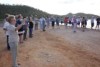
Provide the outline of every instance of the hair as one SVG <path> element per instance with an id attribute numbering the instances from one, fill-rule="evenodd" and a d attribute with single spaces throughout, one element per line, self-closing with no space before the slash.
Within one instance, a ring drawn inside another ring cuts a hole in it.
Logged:
<path id="1" fill-rule="evenodd" d="M 6 18 L 11 14 L 5 14 L 4 18 L 5 17 Z"/>
<path id="2" fill-rule="evenodd" d="M 26 18 L 26 16 L 22 17 L 25 18 Z"/>
<path id="3" fill-rule="evenodd" d="M 9 15 L 8 20 L 9 23 L 11 23 L 12 19 L 16 17 L 13 15 Z"/>
<path id="4" fill-rule="evenodd" d="M 18 18 L 18 19 L 22 17 L 22 14 L 19 14 L 17 18 Z"/>
<path id="5" fill-rule="evenodd" d="M 20 14 L 19 16 L 18 14 L 18 19 L 21 18 Z"/>
<path id="6" fill-rule="evenodd" d="M 5 14 L 4 17 L 7 22 L 8 20 L 8 18 L 10 14 Z"/>
<path id="7" fill-rule="evenodd" d="M 32 20 L 32 17 L 29 17 L 29 20 Z"/>

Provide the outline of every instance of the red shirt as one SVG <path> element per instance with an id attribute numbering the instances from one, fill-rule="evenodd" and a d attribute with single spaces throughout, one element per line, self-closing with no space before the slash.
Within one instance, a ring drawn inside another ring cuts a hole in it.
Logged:
<path id="1" fill-rule="evenodd" d="M 64 23 L 68 23 L 68 17 L 65 17 L 64 22 Z"/>

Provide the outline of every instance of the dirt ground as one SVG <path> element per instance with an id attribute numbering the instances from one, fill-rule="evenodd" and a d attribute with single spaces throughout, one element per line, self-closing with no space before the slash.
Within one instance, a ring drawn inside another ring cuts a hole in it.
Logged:
<path id="1" fill-rule="evenodd" d="M 89 30 L 85 32 L 81 32 L 79 29 L 75 35 L 71 30 L 71 29 L 66 30 L 63 28 L 59 29 L 51 30 L 53 29 L 51 29 L 45 32 L 37 31 L 34 33 L 34 37 L 32 38 L 28 38 L 23 44 L 19 44 L 18 49 L 18 63 L 20 63 L 20 67 L 100 67 L 100 36 L 100 32 L 95 31 L 91 31 Z M 6 49 L 4 32 L 1 31 L 3 31 L 0 27 L 0 67 L 11 67 L 12 62 L 11 59 L 10 51 L 7 51 Z"/>

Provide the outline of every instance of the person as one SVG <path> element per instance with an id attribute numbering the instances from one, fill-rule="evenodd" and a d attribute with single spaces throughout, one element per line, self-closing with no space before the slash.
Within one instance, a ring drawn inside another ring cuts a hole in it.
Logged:
<path id="1" fill-rule="evenodd" d="M 23 36 L 23 40 L 26 40 L 27 38 L 27 34 L 28 22 L 27 17 L 25 17 L 24 16 L 23 21 L 25 24 L 24 26 L 23 24 L 23 30 L 25 31 Z"/>
<path id="2" fill-rule="evenodd" d="M 84 32 L 86 27 L 86 20 L 84 16 L 82 19 L 81 25 L 83 33 Z"/>
<path id="3" fill-rule="evenodd" d="M 100 21 L 100 17 L 99 17 L 95 20 L 97 21 L 96 28 L 97 29 L 99 29 Z"/>
<path id="4" fill-rule="evenodd" d="M 78 16 L 77 20 L 76 18 L 77 22 L 77 26 L 80 27 L 80 24 L 82 20 L 80 16 Z"/>
<path id="5" fill-rule="evenodd" d="M 59 29 L 59 25 L 60 19 L 58 16 L 56 19 L 56 25 Z"/>
<path id="6" fill-rule="evenodd" d="M 67 16 L 66 18 L 65 16 L 64 20 L 65 28 L 67 28 L 68 22 L 69 21 Z"/>
<path id="7" fill-rule="evenodd" d="M 87 26 L 87 17 L 83 18 L 85 19 L 85 30 Z"/>
<path id="8" fill-rule="evenodd" d="M 73 16 L 72 20 L 73 18 L 73 32 L 76 33 L 76 29 L 77 25 L 76 16 Z"/>
<path id="9" fill-rule="evenodd" d="M 33 33 L 32 35 L 33 31 L 33 27 L 34 25 L 32 17 L 30 17 L 29 20 L 29 37 L 32 38 L 33 37 Z"/>
<path id="10" fill-rule="evenodd" d="M 64 23 L 63 18 L 60 18 L 61 22 L 62 25 Z"/>
<path id="11" fill-rule="evenodd" d="M 50 18 L 48 17 L 46 18 L 47 28 L 51 27 L 50 26 Z"/>
<path id="12" fill-rule="evenodd" d="M 68 22 L 69 26 L 72 26 L 71 17 L 69 17 L 68 20 L 69 24 Z"/>
<path id="13" fill-rule="evenodd" d="M 4 23 L 3 30 L 5 30 L 6 36 L 7 40 L 6 38 L 7 44 L 7 50 L 10 50 L 9 41 L 8 43 L 9 39 L 9 35 L 7 29 L 8 24 L 9 26 L 8 18 L 9 14 L 6 14 L 5 16 Z"/>
<path id="14" fill-rule="evenodd" d="M 74 23 L 73 25 L 74 21 L 73 17 L 71 17 L 71 20 L 72 28 L 74 27 Z"/>
<path id="15" fill-rule="evenodd" d="M 52 28 L 54 29 L 55 25 L 55 18 L 53 17 L 51 17 Z"/>
<path id="16" fill-rule="evenodd" d="M 38 30 L 38 26 L 39 20 L 37 17 L 37 14 L 35 18 L 34 17 L 35 26 L 35 30 Z"/>
<path id="17" fill-rule="evenodd" d="M 91 29 L 93 29 L 94 25 L 94 20 L 95 20 L 94 16 L 92 16 L 91 21 Z"/>
<path id="18" fill-rule="evenodd" d="M 41 17 L 40 20 L 40 27 L 42 31 L 47 31 L 45 29 L 46 25 L 46 21 L 44 17 Z"/>
<path id="19" fill-rule="evenodd" d="M 24 32 L 23 25 L 18 31 L 19 39 L 19 43 L 23 43 L 23 36 Z M 22 15 L 20 14 L 19 13 L 18 18 L 16 21 L 16 27 L 22 23 L 23 19 Z"/>
<path id="20" fill-rule="evenodd" d="M 9 43 L 11 51 L 12 58 L 12 62 L 13 66 L 12 64 L 13 67 L 18 67 L 17 62 L 17 48 L 19 40 L 18 31 L 23 25 L 24 23 L 21 24 L 16 27 L 15 28 L 16 20 L 14 15 L 10 15 L 8 18 L 9 25 L 7 26 L 7 30 L 9 34 Z"/>

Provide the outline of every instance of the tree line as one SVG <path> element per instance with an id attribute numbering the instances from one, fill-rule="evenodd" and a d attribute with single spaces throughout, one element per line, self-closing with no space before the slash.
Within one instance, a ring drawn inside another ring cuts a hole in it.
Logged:
<path id="1" fill-rule="evenodd" d="M 33 17 L 37 15 L 38 18 L 42 17 L 41 16 L 45 17 L 49 16 L 53 16 L 51 15 L 56 16 L 63 17 L 64 19 L 65 16 L 72 17 L 74 15 L 84 17 L 91 18 L 92 16 L 96 17 L 100 17 L 99 16 L 91 14 L 79 13 L 75 14 L 69 13 L 65 15 L 59 16 L 61 15 L 58 15 L 50 14 L 38 9 L 24 5 L 14 5 L 4 4 L 0 4 L 0 19 L 3 19 L 6 13 L 7 14 L 11 14 L 15 15 L 22 14 L 24 16 L 33 16 Z"/>
<path id="2" fill-rule="evenodd" d="M 45 12 L 38 9 L 35 9 L 35 8 L 24 5 L 10 5 L 0 4 L 0 19 L 3 19 L 5 14 L 14 14 L 12 15 L 22 14 L 24 16 L 36 16 L 37 14 L 37 17 L 41 17 L 41 16 L 45 17 L 50 16 L 50 14 Z"/>

